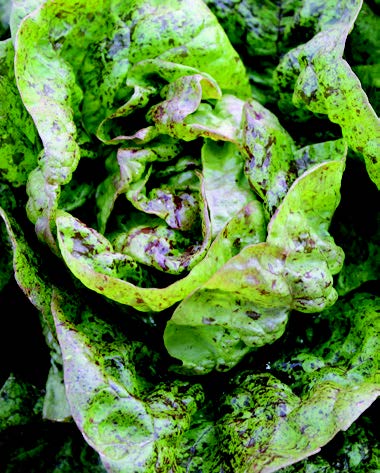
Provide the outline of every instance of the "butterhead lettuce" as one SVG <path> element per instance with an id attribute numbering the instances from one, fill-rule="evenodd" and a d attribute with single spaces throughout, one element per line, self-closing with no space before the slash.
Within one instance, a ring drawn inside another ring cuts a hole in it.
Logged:
<path id="1" fill-rule="evenodd" d="M 373 2 L 290 0 L 285 2 L 227 1 L 14 0 L 0 3 L 0 87 L 2 94 L 0 165 L 0 301 L 3 307 L 12 304 L 21 316 L 17 328 L 7 319 L 3 338 L 18 345 L 24 371 L 14 354 L 4 366 L 0 402 L 0 434 L 6 471 L 102 471 L 126 473 L 230 473 L 314 471 L 375 471 L 377 465 L 371 406 L 379 395 L 379 154 L 380 132 L 377 95 L 378 41 L 371 35 L 378 19 Z M 28 343 L 41 346 L 39 374 L 25 374 L 37 355 L 26 356 Z M 337 461 L 331 463 L 324 447 L 344 437 Z M 28 333 L 30 320 L 37 320 L 38 338 Z M 24 446 L 15 442 L 17 432 L 23 432 Z"/>

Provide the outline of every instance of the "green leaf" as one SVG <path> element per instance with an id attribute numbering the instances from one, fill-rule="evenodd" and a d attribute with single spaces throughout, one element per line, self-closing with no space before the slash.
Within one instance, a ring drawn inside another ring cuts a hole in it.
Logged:
<path id="1" fill-rule="evenodd" d="M 342 267 L 344 255 L 341 249 L 335 245 L 334 241 L 328 232 L 332 217 L 340 201 L 340 187 L 345 164 L 344 160 L 346 151 L 343 147 L 343 154 L 339 160 L 318 164 L 307 171 L 296 180 L 270 222 L 268 226 L 268 243 L 282 248 L 287 252 L 297 252 L 307 255 L 315 250 L 321 253 L 327 264 L 332 274 L 338 273 Z"/>
<path id="2" fill-rule="evenodd" d="M 176 309 L 165 330 L 164 337 L 165 345 L 170 355 L 181 360 L 183 364 L 179 370 L 184 372 L 204 374 L 212 370 L 227 371 L 237 364 L 252 347 L 259 347 L 274 341 L 283 334 L 290 309 L 291 295 L 285 280 L 281 276 L 284 265 L 284 258 L 281 252 L 265 243 L 245 247 L 240 253 L 232 258 L 221 268 L 200 288 L 183 300 Z"/>
<path id="3" fill-rule="evenodd" d="M 59 339 L 63 353 L 66 389 L 74 419 L 89 444 L 98 451 L 107 470 L 115 472 L 153 472 L 160 468 L 175 467 L 178 441 L 182 434 L 188 427 L 191 419 L 203 397 L 201 386 L 184 381 L 163 382 L 147 391 L 145 385 L 136 374 L 133 361 L 135 351 L 139 350 L 139 344 L 130 341 L 101 319 L 89 308 L 80 303 L 70 295 L 55 291 L 52 305 Z"/>

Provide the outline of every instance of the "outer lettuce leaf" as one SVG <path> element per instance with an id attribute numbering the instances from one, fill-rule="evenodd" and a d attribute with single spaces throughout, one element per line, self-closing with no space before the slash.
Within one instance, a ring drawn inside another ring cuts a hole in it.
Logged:
<path id="1" fill-rule="evenodd" d="M 375 111 L 379 116 L 380 110 L 379 93 L 380 85 L 379 81 L 380 73 L 379 69 L 380 61 L 380 36 L 378 32 L 379 18 L 375 3 L 363 2 L 363 4 L 352 31 L 348 37 L 345 50 L 345 57 L 348 63 L 351 65 L 354 72 L 358 77 Z"/>
<path id="2" fill-rule="evenodd" d="M 62 10 L 63 2 L 46 2 L 25 18 L 17 32 L 15 66 L 17 82 L 23 101 L 38 129 L 44 148 L 39 165 L 29 177 L 28 188 L 29 195 L 28 212 L 29 217 L 36 225 L 37 234 L 49 242 L 53 248 L 55 245 L 50 226 L 52 217 L 56 208 L 61 185 L 69 182 L 80 158 L 80 151 L 77 139 L 78 131 L 75 125 L 75 118 L 79 113 L 79 104 L 82 99 L 82 92 L 78 85 L 73 68 L 81 63 L 86 50 L 94 37 L 104 30 L 104 23 L 100 20 L 99 2 L 84 2 L 80 9 L 72 8 L 71 2 L 64 2 L 68 9 Z M 93 15 L 95 20 L 86 24 L 86 36 L 81 33 L 83 26 L 76 19 L 79 10 L 82 16 Z M 73 52 L 73 42 L 77 41 L 78 35 L 82 37 L 82 53 Z M 66 58 L 64 51 L 68 51 Z M 67 37 L 69 41 L 63 41 Z"/>
<path id="3" fill-rule="evenodd" d="M 125 255 L 113 251 L 111 243 L 103 236 L 67 213 L 59 211 L 57 215 L 58 242 L 62 256 L 70 270 L 84 285 L 97 292 L 120 303 L 130 305 L 141 311 L 160 311 L 181 300 L 204 282 L 219 268 L 241 249 L 240 244 L 247 244 L 262 241 L 265 237 L 265 220 L 261 205 L 256 201 L 252 201 L 234 216 L 230 220 L 211 245 L 205 257 L 183 278 L 164 288 L 151 288 L 141 287 L 119 277 L 118 269 L 121 263 L 127 263 L 127 271 L 130 267 L 132 272 L 125 271 L 124 276 L 137 278 L 133 261 Z"/>
<path id="4" fill-rule="evenodd" d="M 86 439 L 100 454 L 108 471 L 168 471 L 172 468 L 193 473 L 199 470 L 199 456 L 203 459 L 202 468 L 205 473 L 220 471 L 237 473 L 251 471 L 273 472 L 315 453 L 339 431 L 347 429 L 376 398 L 380 390 L 378 379 L 378 321 L 379 299 L 368 294 L 359 294 L 349 300 L 340 302 L 310 323 L 307 342 L 297 342 L 291 350 L 285 342 L 279 359 L 273 352 L 272 361 L 267 367 L 272 373 L 243 372 L 233 377 L 223 391 L 215 390 L 219 402 L 205 405 L 201 386 L 183 381 L 173 383 L 164 381 L 155 387 L 157 374 L 145 380 L 140 377 L 141 368 L 146 373 L 145 358 L 138 361 L 136 357 L 141 348 L 140 342 L 131 342 L 101 317 L 71 295 L 56 291 L 53 300 L 53 306 L 59 339 L 64 354 L 65 381 L 74 418 Z M 288 386 L 274 376 L 289 378 Z M 195 415 L 195 411 L 203 404 L 208 415 L 201 410 Z M 310 344 L 314 347 L 311 355 Z"/>
<path id="5" fill-rule="evenodd" d="M 309 170 L 296 180 L 268 225 L 268 235 L 265 243 L 247 246 L 216 271 L 203 285 L 180 303 L 166 327 L 164 335 L 165 345 L 172 356 L 181 360 L 183 364 L 181 370 L 188 372 L 206 373 L 215 368 L 221 371 L 231 369 L 249 350 L 275 341 L 283 334 L 290 310 L 295 309 L 305 312 L 317 312 L 333 304 L 338 296 L 332 286 L 333 282 L 332 276 L 341 270 L 343 262 L 343 252 L 334 242 L 327 230 L 340 198 L 339 192 L 344 166 L 344 159 L 320 164 Z"/>
<path id="6" fill-rule="evenodd" d="M 0 180 L 8 182 L 14 186 L 18 187 L 25 184 L 29 174 L 37 165 L 37 157 L 40 147 L 38 136 L 32 120 L 25 108 L 20 98 L 16 85 L 13 67 L 14 53 L 12 42 L 10 39 L 4 41 L 0 41 L 0 93 L 2 97 L 6 97 L 6 100 L 1 100 L 0 107 L 0 113 L 1 117 L 0 126 L 1 141 L 0 156 Z"/>
<path id="7" fill-rule="evenodd" d="M 74 419 L 81 430 L 87 442 L 98 451 L 107 470 L 114 472 L 143 472 L 168 471 L 177 464 L 179 438 L 190 423 L 191 419 L 203 397 L 201 386 L 185 381 L 164 382 L 154 387 L 141 380 L 135 370 L 134 363 L 137 351 L 141 350 L 141 344 L 130 341 L 97 316 L 87 307 L 73 299 L 71 295 L 55 291 L 52 306 L 56 322 L 57 332 L 63 353 L 65 370 L 65 384 Z"/>
<path id="8" fill-rule="evenodd" d="M 345 301 L 341 301 L 308 324 L 307 332 L 301 335 L 294 345 L 287 343 L 277 346 L 277 354 L 267 354 L 270 361 L 266 363 L 267 373 L 252 371 L 256 355 L 250 360 L 249 371 L 244 371 L 231 378 L 228 387 L 223 387 L 224 394 L 220 402 L 214 406 L 214 414 L 210 413 L 213 409 L 211 405 L 206 405 L 208 414 L 198 416 L 185 437 L 183 464 L 189 473 L 197 472 L 200 459 L 207 458 L 211 461 L 202 463 L 204 472 L 246 473 L 252 471 L 271 473 L 316 453 L 341 430 L 346 430 L 357 418 L 379 395 L 380 387 L 378 375 L 378 322 L 379 298 L 363 293 Z M 289 331 L 290 340 L 295 336 Z M 279 379 L 286 379 L 286 383 Z"/>
<path id="9" fill-rule="evenodd" d="M 369 176 L 379 188 L 380 184 L 379 144 L 380 136 L 380 122 L 375 112 L 369 102 L 359 80 L 343 57 L 345 43 L 348 35 L 361 8 L 362 2 L 358 1 L 348 2 L 347 8 L 343 8 L 341 17 L 332 17 L 320 27 L 320 31 L 311 40 L 289 52 L 282 60 L 277 71 L 277 76 L 283 81 L 282 75 L 284 69 L 289 76 L 293 73 L 295 78 L 294 87 L 293 101 L 296 106 L 305 107 L 315 113 L 327 115 L 331 122 L 336 123 L 341 127 L 343 136 L 351 148 L 364 156 Z"/>
<path id="10" fill-rule="evenodd" d="M 376 409 L 374 405 L 356 421 L 348 430 L 337 435 L 331 446 L 331 451 L 334 455 L 329 454 L 329 446 L 325 453 L 323 448 L 320 453 L 312 457 L 281 470 L 284 473 L 300 473 L 306 471 L 336 473 L 347 471 L 358 473 L 365 473 L 369 471 L 376 471 L 379 463 L 379 457 L 380 453 L 378 443 L 374 429 L 374 425 L 376 414 Z"/>
<path id="11" fill-rule="evenodd" d="M 12 248 L 13 272 L 18 286 L 33 305 L 39 311 L 42 330 L 51 355 L 51 366 L 46 385 L 46 394 L 43 405 L 43 414 L 44 418 L 56 421 L 67 421 L 71 416 L 67 403 L 63 380 L 62 361 L 60 348 L 57 342 L 54 323 L 50 307 L 52 294 L 52 282 L 47 280 L 47 276 L 42 269 L 46 269 L 43 264 L 40 257 L 32 248 L 27 241 L 19 224 L 5 210 L 0 207 L 0 216 L 4 222 L 5 226 Z"/>

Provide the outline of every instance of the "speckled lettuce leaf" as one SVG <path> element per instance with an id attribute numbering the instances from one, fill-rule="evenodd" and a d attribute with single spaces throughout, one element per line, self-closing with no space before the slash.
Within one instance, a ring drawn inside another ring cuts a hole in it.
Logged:
<path id="1" fill-rule="evenodd" d="M 36 167 L 40 144 L 36 129 L 21 100 L 16 85 L 13 67 L 14 57 L 14 49 L 11 40 L 9 39 L 4 41 L 0 41 L 0 94 L 3 98 L 0 103 L 0 114 L 1 118 L 0 125 L 1 144 L 0 151 L 0 180 L 7 182 L 16 187 L 20 187 L 26 183 L 29 173 Z"/>
<path id="2" fill-rule="evenodd" d="M 341 139 L 333 140 L 310 144 L 297 149 L 295 152 L 294 158 L 298 175 L 299 176 L 313 166 L 336 159 L 338 157 L 344 157 L 347 152 L 347 146 L 345 140 Z"/>
<path id="3" fill-rule="evenodd" d="M 38 168 L 30 175 L 28 186 L 29 199 L 28 210 L 29 217 L 36 225 L 37 233 L 54 247 L 54 240 L 51 230 L 61 186 L 69 182 L 81 156 L 86 153 L 84 145 L 92 142 L 92 135 L 103 120 L 114 113 L 122 104 L 134 99 L 134 88 L 145 87 L 144 78 L 141 87 L 135 77 L 127 78 L 131 67 L 146 60 L 158 58 L 163 61 L 186 66 L 210 75 L 222 90 L 230 90 L 245 98 L 249 93 L 248 84 L 242 64 L 216 19 L 200 0 L 196 5 L 180 2 L 168 0 L 159 4 L 137 0 L 124 5 L 115 1 L 107 0 L 104 5 L 94 1 L 47 1 L 23 20 L 17 32 L 15 66 L 18 86 L 24 103 L 35 122 L 43 143 L 44 151 L 40 159 Z M 163 86 L 159 78 L 152 77 L 153 86 L 158 94 Z M 197 14 L 192 15 L 195 7 Z M 208 45 L 206 55 L 204 47 Z"/>
<path id="4" fill-rule="evenodd" d="M 136 368 L 136 358 L 142 349 L 141 343 L 131 341 L 90 309 L 71 295 L 55 291 L 52 304 L 59 340 L 63 353 L 66 389 L 74 419 L 88 443 L 98 451 L 107 470 L 111 472 L 142 472 L 168 471 L 177 465 L 179 439 L 188 427 L 198 404 L 204 399 L 201 385 L 180 380 L 156 382 L 144 381 Z"/>
<path id="5" fill-rule="evenodd" d="M 225 413 L 217 422 L 221 450 L 227 459 L 224 471 L 237 473 L 249 471 L 274 472 L 285 466 L 296 462 L 317 452 L 341 430 L 346 430 L 379 395 L 378 362 L 379 298 L 368 294 L 358 294 L 350 300 L 338 302 L 335 306 L 322 314 L 314 323 L 316 327 L 324 323 L 330 330 L 329 335 L 314 342 L 312 355 L 309 347 L 300 346 L 290 353 L 286 351 L 272 366 L 273 374 L 289 374 L 290 384 L 281 383 L 272 373 L 261 374 L 241 373 L 233 381 L 237 386 L 226 398 L 222 409 Z"/>
<path id="6" fill-rule="evenodd" d="M 303 107 L 317 114 L 326 114 L 331 122 L 338 124 L 341 128 L 343 136 L 351 148 L 364 156 L 369 176 L 380 187 L 380 167 L 379 160 L 380 122 L 365 93 L 358 78 L 353 72 L 343 55 L 347 36 L 351 30 L 363 2 L 359 1 L 349 2 L 343 10 L 339 18 L 333 18 L 326 22 L 317 34 L 308 42 L 292 50 L 283 58 L 278 70 L 278 75 L 283 67 L 293 71 L 295 76 L 293 101 L 296 106 Z"/>
<path id="7" fill-rule="evenodd" d="M 164 335 L 165 346 L 173 357 L 183 361 L 179 370 L 186 372 L 206 373 L 214 369 L 224 371 L 232 368 L 252 349 L 274 342 L 284 333 L 289 313 L 293 309 L 308 313 L 321 311 L 335 303 L 338 295 L 333 287 L 333 277 L 342 267 L 344 254 L 327 231 L 340 199 L 340 187 L 344 165 L 344 154 L 340 160 L 320 164 L 313 167 L 299 177 L 292 186 L 269 223 L 266 242 L 243 247 L 241 251 L 222 266 L 198 289 L 182 301 L 167 324 Z"/>
<path id="8" fill-rule="evenodd" d="M 167 99 L 150 109 L 147 115 L 148 120 L 153 121 L 158 132 L 170 135 L 188 141 L 201 137 L 207 137 L 217 140 L 237 142 L 239 129 L 244 101 L 234 96 L 227 94 L 223 95 L 217 83 L 209 78 L 199 74 L 183 77 L 175 83 L 171 84 L 167 91 Z M 213 100 L 217 100 L 214 106 Z"/>
<path id="9" fill-rule="evenodd" d="M 216 225 L 212 224 L 213 238 L 230 217 L 244 205 L 253 195 L 241 171 L 243 160 L 235 144 L 239 143 L 240 125 L 244 101 L 230 95 L 224 95 L 216 103 L 215 107 L 207 103 L 199 104 L 202 98 L 212 97 L 214 83 L 199 74 L 182 77 L 179 80 L 186 80 L 186 86 L 170 82 L 167 100 L 152 107 L 147 115 L 153 117 L 155 134 L 141 143 L 127 136 L 116 138 L 127 142 L 118 151 L 116 156 L 117 162 L 112 154 L 106 163 L 111 174 L 100 185 L 97 190 L 98 220 L 100 232 L 104 232 L 117 199 L 123 194 L 135 208 L 147 214 L 159 217 L 169 226 L 167 232 L 175 235 L 171 229 L 194 233 L 191 253 L 195 253 L 191 259 L 198 259 L 207 246 L 199 242 L 199 214 L 205 214 L 205 205 L 210 206 L 211 218 L 214 218 L 214 208 L 216 204 L 224 214 L 224 219 Z M 221 197 L 225 189 L 213 189 L 213 196 L 209 195 L 209 189 L 216 174 L 215 168 L 231 169 L 236 165 L 239 183 L 234 181 L 235 177 L 223 178 L 224 182 L 234 194 L 234 203 L 224 206 Z M 225 146 L 226 153 L 213 153 L 219 148 L 210 140 L 206 140 L 202 149 L 199 142 L 186 147 L 184 141 L 193 141 L 198 137 L 203 137 L 230 142 L 230 146 Z M 145 245 L 140 245 L 140 249 L 136 255 L 137 245 L 133 244 L 130 249 L 123 245 L 124 251 L 144 263 L 149 263 L 150 256 L 144 251 Z M 140 232 L 141 228 L 137 228 L 139 241 L 146 239 L 153 240 L 155 231 L 147 220 L 145 235 Z M 153 263 L 155 267 L 176 272 L 175 266 L 184 269 L 190 267 L 187 262 L 164 266 L 158 260 Z M 163 246 L 157 241 L 158 250 Z M 132 141 L 131 147 L 127 147 L 128 141 Z M 207 223 L 207 218 L 203 215 L 202 220 Z M 162 167 L 164 162 L 168 162 L 167 167 Z M 202 163 L 198 160 L 202 154 Z M 142 128 L 135 135 L 143 132 Z M 212 202 L 208 203 L 209 196 Z"/>
<path id="10" fill-rule="evenodd" d="M 152 172 L 152 163 L 163 163 L 172 161 L 175 157 L 183 151 L 183 147 L 179 141 L 169 137 L 164 136 L 157 140 L 154 140 L 144 147 L 133 146 L 127 147 L 122 147 L 117 150 L 116 157 L 113 153 L 106 159 L 106 168 L 109 173 L 107 177 L 97 188 L 96 192 L 97 218 L 98 228 L 100 232 L 104 233 L 109 219 L 116 201 L 121 195 L 125 195 L 136 208 L 146 212 L 149 210 L 146 196 L 140 194 L 142 194 Z M 161 214 L 158 211 L 159 216 L 166 216 Z"/>
<path id="11" fill-rule="evenodd" d="M 4 224 L 11 248 L 11 256 L 13 275 L 20 289 L 39 312 L 42 331 L 47 345 L 50 351 L 50 360 L 51 366 L 46 383 L 46 394 L 43 400 L 42 416 L 46 419 L 57 421 L 67 421 L 71 416 L 68 406 L 63 381 L 62 361 L 61 352 L 56 338 L 55 327 L 50 307 L 52 292 L 52 284 L 42 260 L 42 256 L 38 254 L 26 238 L 20 225 L 12 216 L 11 212 L 0 207 L 0 217 Z"/>
<path id="12" fill-rule="evenodd" d="M 204 258 L 183 278 L 166 287 L 159 288 L 142 287 L 136 284 L 141 282 L 141 277 L 136 269 L 136 263 L 129 257 L 124 254 L 114 252 L 111 243 L 103 236 L 66 212 L 58 211 L 57 222 L 59 247 L 64 260 L 72 273 L 87 287 L 111 299 L 143 311 L 160 311 L 181 300 L 208 279 L 219 268 L 241 249 L 244 244 L 259 242 L 265 240 L 265 219 L 261 205 L 256 201 L 252 201 L 235 214 L 213 242 Z M 126 279 L 121 279 L 118 275 L 119 269 Z M 132 276 L 132 282 L 127 279 Z"/>
<path id="13" fill-rule="evenodd" d="M 263 243 L 248 246 L 224 265 L 201 287 L 182 301 L 167 324 L 164 335 L 165 345 L 170 355 L 182 361 L 182 365 L 178 369 L 183 372 L 204 374 L 212 370 L 227 371 L 237 364 L 253 347 L 259 347 L 274 341 L 282 335 L 285 329 L 292 298 L 288 285 L 282 276 L 284 265 L 284 258 L 280 250 Z"/>
<path id="14" fill-rule="evenodd" d="M 205 255 L 211 243 L 211 235 L 210 222 L 203 189 L 200 189 L 199 177 L 194 173 L 185 172 L 175 176 L 172 183 L 170 179 L 159 188 L 153 189 L 146 196 L 145 189 L 141 189 L 134 195 L 136 207 L 145 212 L 161 217 L 166 223 L 159 219 L 151 220 L 132 228 L 128 233 L 119 233 L 115 238 L 114 245 L 115 249 L 129 256 L 138 262 L 171 274 L 178 274 L 192 269 Z M 132 190 L 126 194 L 130 197 L 136 186 L 132 186 Z"/>

